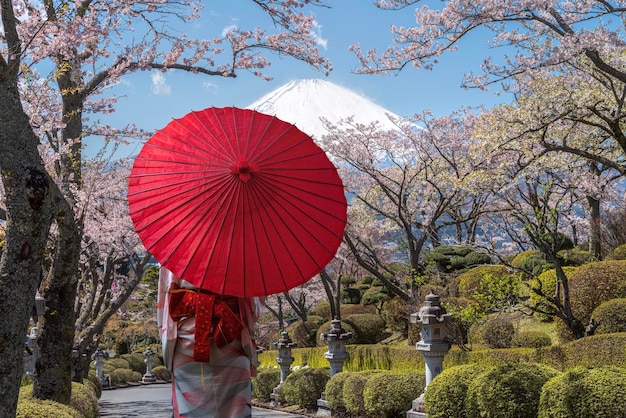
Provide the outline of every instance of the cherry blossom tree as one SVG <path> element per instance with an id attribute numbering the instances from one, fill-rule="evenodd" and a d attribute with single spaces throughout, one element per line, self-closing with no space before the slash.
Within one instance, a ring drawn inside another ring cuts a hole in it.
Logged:
<path id="1" fill-rule="evenodd" d="M 329 133 L 322 138 L 323 146 L 336 162 L 350 198 L 348 225 L 343 239 L 357 263 L 371 275 L 381 280 L 389 291 L 409 302 L 418 303 L 418 292 L 424 272 L 421 256 L 427 245 L 439 245 L 440 236 L 446 228 L 457 227 L 462 231 L 465 223 L 480 216 L 487 196 L 475 194 L 462 186 L 463 180 L 471 171 L 471 162 L 468 158 L 467 148 L 476 115 L 468 109 L 442 118 L 434 118 L 427 113 L 415 116 L 414 120 L 397 120 L 398 131 L 381 132 L 376 122 L 369 125 L 358 124 L 348 119 L 335 126 L 327 122 Z M 466 241 L 471 243 L 475 238 L 471 229 L 465 229 Z M 417 128 L 418 122 L 425 128 Z"/>
<path id="2" fill-rule="evenodd" d="M 108 89 L 128 73 L 145 70 L 179 70 L 202 75 L 234 77 L 241 71 L 249 71 L 261 78 L 269 78 L 264 69 L 271 64 L 263 52 L 292 57 L 325 72 L 332 70 L 330 63 L 319 55 L 312 30 L 315 20 L 300 8 L 305 5 L 324 6 L 321 0 L 253 0 L 249 3 L 263 10 L 274 30 L 235 28 L 213 39 L 193 39 L 184 34 L 184 25 L 202 16 L 202 3 L 194 0 L 166 1 L 157 0 L 56 2 L 52 0 L 36 1 L 2 1 L 0 7 L 2 22 L 0 45 L 0 145 L 3 151 L 0 161 L 6 208 L 6 239 L 0 262 L 0 301 L 3 324 L 0 328 L 0 341 L 11 342 L 0 344 L 0 369 L 4 370 L 0 385 L 0 392 L 4 401 L 0 407 L 0 415 L 12 416 L 15 411 L 21 369 L 22 345 L 35 292 L 39 286 L 45 295 L 47 308 L 40 336 L 42 355 L 37 364 L 37 377 L 34 389 L 35 396 L 67 403 L 70 396 L 71 352 L 74 344 L 75 302 L 80 275 L 81 245 L 86 225 L 79 204 L 79 194 L 83 186 L 82 152 L 83 140 L 87 135 L 101 135 L 108 139 L 146 135 L 131 126 L 114 128 L 99 125 L 93 115 L 114 111 L 117 98 Z M 47 171 L 38 149 L 42 142 L 55 152 L 52 170 Z M 52 254 L 53 260 L 44 271 L 44 254 Z M 53 248 L 45 252 L 49 236 L 54 238 Z"/>

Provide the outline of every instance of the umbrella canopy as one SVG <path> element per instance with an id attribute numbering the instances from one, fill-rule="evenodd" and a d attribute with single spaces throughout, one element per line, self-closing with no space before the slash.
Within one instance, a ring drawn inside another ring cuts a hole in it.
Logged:
<path id="1" fill-rule="evenodd" d="M 145 144 L 135 160 L 129 180 L 128 202 L 135 228 L 146 248 L 163 265 L 179 277 L 199 287 L 219 294 L 235 296 L 261 296 L 283 292 L 304 283 L 321 271 L 334 256 L 341 242 L 347 218 L 347 206 L 342 183 L 333 164 L 311 138 L 291 124 L 274 117 L 251 110 L 229 107 L 204 109 L 174 120 L 157 133 Z"/>

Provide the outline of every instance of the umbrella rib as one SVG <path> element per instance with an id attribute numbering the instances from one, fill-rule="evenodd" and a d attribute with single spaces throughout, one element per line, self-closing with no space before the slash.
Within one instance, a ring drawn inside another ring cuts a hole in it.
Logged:
<path id="1" fill-rule="evenodd" d="M 265 204 L 259 206 L 266 215 L 266 219 L 273 219 L 269 212 L 269 208 L 273 208 L 272 202 L 267 197 L 260 193 L 259 194 L 256 186 L 250 190 L 255 194 L 257 199 Z M 290 251 L 286 251 L 293 265 L 295 265 L 300 273 L 301 278 L 304 278 L 304 274 Z M 280 266 L 279 258 L 276 252 L 274 246 L 270 246 L 270 247 L 275 263 Z M 281 269 L 279 269 L 280 273 L 280 278 L 283 285 L 283 288 L 288 289 L 287 281 Z M 266 238 L 270 243 L 270 237 L 265 223 L 261 221 L 261 225 L 265 233 Z M 290 228 L 283 221 L 282 217 L 278 216 L 278 212 L 274 210 L 273 213 L 277 215 L 280 222 L 284 225 L 287 230 L 291 232 Z M 278 234 L 281 243 L 286 250 L 288 248 L 287 244 L 282 235 Z"/>
<path id="2" fill-rule="evenodd" d="M 176 155 L 180 155 L 199 160 L 203 162 L 207 160 L 202 158 L 202 156 L 208 156 L 213 157 L 216 161 L 215 154 L 223 158 L 228 156 L 217 148 L 212 146 L 210 150 L 215 152 L 209 152 L 207 150 L 197 147 L 193 148 L 196 153 L 191 153 L 171 146 L 167 146 L 162 143 L 151 143 L 149 142 L 145 145 L 164 151 L 170 152 Z M 166 131 L 160 131 L 159 134 L 172 140 L 172 143 L 187 145 L 191 144 L 189 138 L 183 138 L 179 135 L 174 136 Z M 200 137 L 183 125 L 177 120 L 174 121 L 187 130 L 188 134 L 196 138 L 204 144 L 209 145 L 202 137 Z M 163 141 L 163 138 L 157 138 Z M 174 161 L 179 162 L 179 159 Z"/>
<path id="3" fill-rule="evenodd" d="M 324 224 L 320 222 L 315 218 L 310 216 L 298 206 L 289 200 L 282 198 L 283 202 L 277 206 L 284 210 L 289 217 L 306 230 L 301 222 L 293 215 L 293 211 L 286 210 L 286 205 L 292 207 L 296 211 L 313 220 L 318 225 L 336 237 L 342 240 L 343 234 L 338 235 L 334 231 Z M 319 244 L 330 253 L 334 253 L 316 237 L 316 235 L 309 233 Z M 303 199 L 296 198 L 298 201 L 308 206 L 320 210 Z M 339 218 L 324 210 L 320 211 L 338 220 L 343 221 L 343 219 Z M 276 196 L 283 196 L 278 194 L 274 193 L 272 194 Z M 295 198 L 291 194 L 290 198 Z M 259 184 L 260 189 L 263 186 Z M 280 217 L 278 218 L 282 219 L 284 218 Z"/>

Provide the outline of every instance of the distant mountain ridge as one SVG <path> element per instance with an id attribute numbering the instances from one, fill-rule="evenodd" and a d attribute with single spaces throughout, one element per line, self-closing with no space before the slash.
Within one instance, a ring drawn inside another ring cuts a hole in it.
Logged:
<path id="1" fill-rule="evenodd" d="M 300 130 L 317 139 L 328 133 L 320 119 L 324 118 L 335 124 L 342 120 L 353 115 L 355 122 L 367 124 L 378 120 L 382 130 L 394 130 L 398 128 L 386 116 L 400 117 L 368 99 L 346 88 L 322 79 L 299 79 L 290 82 L 265 95 L 247 107 L 265 114 L 274 115 L 283 120 L 295 124 Z"/>

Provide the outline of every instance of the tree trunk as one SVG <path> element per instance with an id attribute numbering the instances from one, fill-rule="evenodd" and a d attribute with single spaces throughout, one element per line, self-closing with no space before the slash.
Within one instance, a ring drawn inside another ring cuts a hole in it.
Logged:
<path id="1" fill-rule="evenodd" d="M 591 196 L 587 196 L 587 201 L 589 205 L 590 209 L 590 228 L 589 232 L 590 238 L 590 251 L 593 255 L 598 260 L 602 259 L 601 248 L 601 230 L 600 207 L 600 200 L 595 198 Z"/>
<path id="2" fill-rule="evenodd" d="M 42 285 L 42 293 L 46 301 L 46 308 L 38 341 L 40 349 L 40 356 L 36 363 L 35 380 L 33 393 L 36 398 L 52 400 L 60 403 L 69 404 L 71 393 L 71 383 L 73 362 L 72 353 L 74 346 L 75 323 L 74 302 L 76 298 L 78 275 L 77 269 L 80 252 L 81 235 L 74 221 L 73 211 L 68 207 L 63 217 L 64 221 L 58 217 L 59 235 L 57 242 L 54 265 L 51 274 Z"/>
<path id="3" fill-rule="evenodd" d="M 0 346 L 0 417 L 15 417 L 18 396 L 23 370 L 23 355 L 29 320 L 41 274 L 42 259 L 54 211 L 49 191 L 54 185 L 45 170 L 37 149 L 39 142 L 30 125 L 29 119 L 22 109 L 15 77 L 0 77 L 0 166 L 1 174 L 6 197 L 6 232 L 0 263 Z"/>

